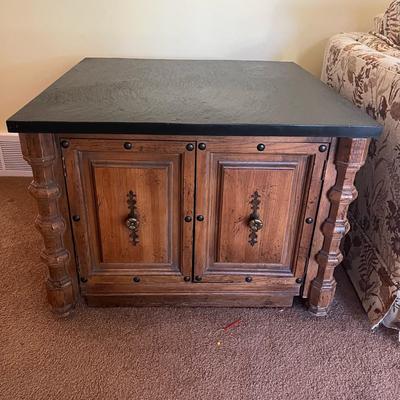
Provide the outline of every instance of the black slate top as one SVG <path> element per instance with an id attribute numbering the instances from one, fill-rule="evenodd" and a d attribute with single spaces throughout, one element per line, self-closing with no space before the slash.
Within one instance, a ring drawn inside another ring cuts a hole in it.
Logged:
<path id="1" fill-rule="evenodd" d="M 9 119 L 7 123 L 9 132 L 96 133 L 138 133 L 214 135 L 309 136 L 363 137 L 378 136 L 382 129 L 380 125 L 345 99 L 294 63 L 246 61 L 203 61 L 88 58 L 82 61 Z"/>

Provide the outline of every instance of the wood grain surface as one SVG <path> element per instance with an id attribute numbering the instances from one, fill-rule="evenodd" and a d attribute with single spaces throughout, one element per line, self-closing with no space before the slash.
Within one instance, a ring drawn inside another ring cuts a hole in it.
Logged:
<path id="1" fill-rule="evenodd" d="M 33 172 L 33 180 L 29 187 L 29 191 L 36 200 L 38 208 L 38 215 L 35 222 L 35 226 L 43 237 L 44 247 L 41 253 L 41 258 L 48 268 L 48 277 L 46 283 L 47 294 L 48 300 L 53 312 L 63 317 L 70 313 L 77 301 L 79 294 L 75 261 L 75 255 L 72 243 L 69 221 L 67 200 L 62 167 L 58 145 L 55 141 L 53 135 L 22 134 L 20 138 L 24 159 L 31 165 Z"/>
<path id="2" fill-rule="evenodd" d="M 56 313 L 62 315 L 68 314 L 81 294 L 90 305 L 149 305 L 290 306 L 294 297 L 300 294 L 309 301 L 310 311 L 317 315 L 326 315 L 335 293 L 334 268 L 341 262 L 340 241 L 348 229 L 347 207 L 357 194 L 353 186 L 354 176 L 364 161 L 368 146 L 368 139 L 295 137 L 248 137 L 172 136 L 114 135 L 21 134 L 21 141 L 24 157 L 32 166 L 34 177 L 30 190 L 38 203 L 39 213 L 36 224 L 43 237 L 45 246 L 42 257 L 49 270 L 47 285 L 49 302 Z M 135 193 L 139 225 L 137 241 L 133 241 L 126 223 L 131 211 L 127 197 L 128 192 Z M 263 225 L 256 233 L 256 241 L 251 234 L 251 222 L 254 218 L 261 220 Z"/>
<path id="3" fill-rule="evenodd" d="M 277 143 L 266 141 L 262 143 L 266 148 L 262 151 L 258 151 L 259 141 L 251 137 L 244 144 L 226 137 L 218 142 L 204 142 L 206 149 L 197 153 L 197 170 L 196 213 L 204 216 L 204 222 L 196 222 L 195 239 L 195 276 L 201 276 L 204 282 L 239 282 L 251 277 L 253 283 L 263 277 L 292 277 L 303 279 L 304 270 L 310 247 L 314 225 L 305 223 L 306 218 L 315 219 L 323 173 L 323 165 L 328 153 L 319 151 L 320 143 Z M 257 243 L 252 246 L 249 242 L 249 222 L 251 218 L 251 196 L 256 190 L 259 194 L 259 216 L 264 226 L 257 234 Z"/>
<path id="4" fill-rule="evenodd" d="M 186 151 L 186 142 L 170 142 L 130 140 L 132 148 L 128 150 L 124 147 L 127 142 L 119 140 L 69 139 L 69 147 L 62 149 L 66 167 L 66 178 L 72 218 L 79 216 L 78 220 L 73 222 L 73 229 L 80 266 L 80 272 L 85 281 L 82 285 L 84 291 L 89 293 L 97 278 L 102 277 L 102 283 L 112 282 L 118 276 L 129 276 L 131 288 L 135 277 L 140 279 L 142 285 L 150 281 L 154 283 L 185 282 L 183 277 L 192 277 L 192 255 L 193 221 L 188 223 L 183 219 L 189 215 L 193 220 L 195 151 Z M 127 201 L 128 191 L 134 192 L 137 198 L 137 212 L 139 224 L 137 244 L 133 244 L 126 223 L 129 212 Z"/>

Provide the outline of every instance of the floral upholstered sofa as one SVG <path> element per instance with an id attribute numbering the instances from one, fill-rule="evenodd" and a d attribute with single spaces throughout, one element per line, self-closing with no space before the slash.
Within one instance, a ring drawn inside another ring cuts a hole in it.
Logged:
<path id="1" fill-rule="evenodd" d="M 371 142 L 366 163 L 357 176 L 356 185 L 360 195 L 350 208 L 351 231 L 344 241 L 343 250 L 345 256 L 343 264 L 375 328 L 381 323 L 389 327 L 400 329 L 400 91 L 400 0 L 396 0 L 390 4 L 385 14 L 376 17 L 374 31 L 367 33 L 349 33 L 336 35 L 329 40 L 325 55 L 322 76 L 323 81 L 384 125 L 384 132 L 379 139 Z"/>

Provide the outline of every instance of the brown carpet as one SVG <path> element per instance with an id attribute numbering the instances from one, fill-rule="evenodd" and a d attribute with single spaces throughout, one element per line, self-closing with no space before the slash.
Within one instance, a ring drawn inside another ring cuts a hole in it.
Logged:
<path id="1" fill-rule="evenodd" d="M 383 400 L 400 398 L 400 360 L 396 332 L 387 330 L 372 333 L 365 315 L 343 271 L 338 271 L 338 294 L 329 318 L 318 319 L 308 314 L 300 303 L 291 309 L 133 308 L 94 309 L 80 304 L 72 318 L 57 320 L 47 309 L 44 286 L 45 268 L 38 259 L 42 241 L 33 226 L 36 209 L 33 201 L 26 191 L 28 180 L 24 178 L 0 178 L 0 269 L 0 399 L 101 399 L 178 400 L 323 399 Z M 241 323 L 222 335 L 220 329 L 239 318 Z"/>

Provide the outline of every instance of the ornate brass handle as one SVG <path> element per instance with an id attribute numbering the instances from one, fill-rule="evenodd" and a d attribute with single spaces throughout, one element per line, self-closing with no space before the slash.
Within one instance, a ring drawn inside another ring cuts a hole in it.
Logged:
<path id="1" fill-rule="evenodd" d="M 139 221 L 135 218 L 131 217 L 126 220 L 126 225 L 130 230 L 134 230 L 138 229 L 139 223 Z"/>
<path id="2" fill-rule="evenodd" d="M 250 229 L 249 241 L 250 245 L 254 247 L 256 245 L 258 237 L 257 232 L 263 228 L 264 224 L 259 215 L 259 206 L 261 202 L 260 200 L 260 196 L 257 190 L 252 194 L 250 203 L 251 205 L 252 213 L 249 220 L 248 225 Z"/>
<path id="3" fill-rule="evenodd" d="M 252 232 L 257 232 L 263 228 L 263 222 L 262 220 L 258 218 L 254 218 L 249 221 L 249 226 Z"/>
<path id="4" fill-rule="evenodd" d="M 139 222 L 137 210 L 137 202 L 136 195 L 133 191 L 129 191 L 127 195 L 128 199 L 127 201 L 129 210 L 130 210 L 128 217 L 125 221 L 125 223 L 130 232 L 129 235 L 134 246 L 136 246 L 139 242 L 138 232 L 139 226 Z"/>

